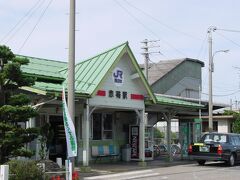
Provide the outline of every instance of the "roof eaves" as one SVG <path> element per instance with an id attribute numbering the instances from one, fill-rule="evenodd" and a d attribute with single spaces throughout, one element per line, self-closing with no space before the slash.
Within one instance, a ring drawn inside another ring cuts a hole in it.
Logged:
<path id="1" fill-rule="evenodd" d="M 181 107 L 190 108 L 199 109 L 203 109 L 204 107 L 204 105 L 202 105 L 195 103 L 184 100 L 181 100 L 168 97 L 162 97 L 164 96 L 155 95 L 158 97 L 157 100 L 157 104 L 167 105 Z M 164 98 L 165 99 L 160 99 L 160 98 Z"/>
<path id="2" fill-rule="evenodd" d="M 201 64 L 202 68 L 203 67 L 205 66 L 204 62 L 201 61 L 197 59 L 187 58 L 185 58 L 186 61 L 190 61 L 195 62 Z"/>
<path id="3" fill-rule="evenodd" d="M 47 95 L 47 91 L 41 90 L 36 88 L 25 86 L 21 87 L 20 88 L 20 89 L 34 93 L 42 95 Z"/>
<path id="4" fill-rule="evenodd" d="M 23 73 L 23 75 L 27 76 L 31 76 L 32 77 L 33 76 L 37 78 L 47 79 L 50 80 L 61 81 L 61 82 L 65 80 L 66 79 L 62 77 L 58 77 L 50 76 L 42 75 L 31 73 Z"/>

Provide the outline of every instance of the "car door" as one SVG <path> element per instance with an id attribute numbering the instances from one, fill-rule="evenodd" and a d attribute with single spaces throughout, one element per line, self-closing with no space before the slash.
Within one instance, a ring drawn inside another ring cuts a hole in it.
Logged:
<path id="1" fill-rule="evenodd" d="M 236 135 L 236 143 L 237 147 L 236 151 L 237 155 L 237 160 L 240 161 L 240 135 Z"/>
<path id="2" fill-rule="evenodd" d="M 234 135 L 232 136 L 231 136 L 233 148 L 232 147 L 232 152 L 235 152 L 237 155 L 236 159 L 239 160 L 240 160 L 240 141 L 239 136 L 235 135 Z"/>

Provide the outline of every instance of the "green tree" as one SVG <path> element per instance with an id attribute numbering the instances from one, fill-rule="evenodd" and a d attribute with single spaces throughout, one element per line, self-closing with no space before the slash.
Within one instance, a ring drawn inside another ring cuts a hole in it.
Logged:
<path id="1" fill-rule="evenodd" d="M 158 128 L 154 127 L 153 126 L 154 138 L 160 138 L 158 139 L 163 138 L 164 138 L 164 133 L 159 130 Z"/>
<path id="2" fill-rule="evenodd" d="M 30 106 L 30 99 L 27 95 L 20 93 L 20 87 L 25 86 L 30 86 L 34 84 L 34 78 L 32 77 L 24 76 L 21 70 L 21 65 L 25 65 L 29 63 L 29 59 L 16 57 L 8 47 L 4 46 L 0 46 L 0 163 L 5 163 L 10 158 L 19 156 L 30 157 L 33 155 L 33 152 L 25 148 L 26 143 L 30 142 L 37 137 L 38 129 L 34 128 L 25 128 L 26 122 L 31 118 L 36 116 L 36 111 Z"/>
<path id="3" fill-rule="evenodd" d="M 40 142 L 40 146 L 39 155 L 42 160 L 46 159 L 47 157 L 47 153 L 49 149 L 49 146 L 53 139 L 54 133 L 53 129 L 52 129 L 50 124 L 49 123 L 45 123 L 40 129 L 40 136 L 39 140 Z"/>
<path id="4" fill-rule="evenodd" d="M 232 126 L 232 131 L 235 133 L 240 133 L 240 113 L 239 112 L 231 111 L 225 111 L 224 114 L 227 115 L 233 115 L 234 119 L 235 119 Z"/>

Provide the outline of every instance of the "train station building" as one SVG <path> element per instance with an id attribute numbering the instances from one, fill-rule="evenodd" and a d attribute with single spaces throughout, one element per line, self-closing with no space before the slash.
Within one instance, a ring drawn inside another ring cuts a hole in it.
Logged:
<path id="1" fill-rule="evenodd" d="M 173 96 L 191 93 L 191 87 L 195 87 L 195 80 L 201 84 L 201 68 L 204 64 L 198 61 L 186 59 L 174 64 L 185 72 L 187 68 L 189 72 L 193 71 L 194 76 L 198 73 L 198 77 L 182 77 L 182 81 L 175 81 L 181 76 L 180 72 L 173 70 L 166 71 L 166 76 L 153 74 L 152 77 L 160 76 L 149 83 L 143 74 L 141 66 L 139 65 L 130 48 L 128 42 L 120 45 L 79 63 L 75 64 L 75 127 L 77 136 L 78 148 L 78 155 L 75 162 L 88 166 L 90 161 L 115 159 L 121 160 L 124 152 L 126 160 L 139 161 L 151 160 L 154 158 L 153 153 L 153 126 L 160 121 L 167 121 L 167 134 L 168 150 L 170 153 L 171 135 L 171 119 L 177 116 L 198 114 L 199 110 L 204 108 L 204 106 L 196 102 L 164 96 L 168 86 L 169 93 Z M 50 124 L 55 135 L 49 145 L 49 150 L 48 159 L 55 160 L 59 157 L 66 160 L 66 143 L 62 113 L 61 91 L 63 86 L 67 87 L 67 63 L 59 61 L 24 56 L 30 60 L 29 64 L 21 67 L 25 75 L 36 77 L 36 84 L 30 87 L 22 87 L 22 91 L 29 94 L 32 99 L 33 107 L 37 108 L 39 115 L 28 122 L 27 126 L 32 127 L 42 127 L 46 122 Z M 29 146 L 36 151 L 35 159 L 39 158 L 38 153 L 40 146 L 38 139 Z M 181 84 L 188 82 L 189 86 L 188 90 L 182 90 Z M 188 63 L 192 64 L 197 69 L 188 69 Z M 164 69 L 155 69 L 156 72 L 161 73 Z M 193 118 L 187 122 L 198 123 Z M 175 89 L 180 89 L 182 94 L 179 94 Z M 189 83 L 193 83 L 194 85 L 189 85 Z M 195 96 L 196 92 L 192 94 Z"/>

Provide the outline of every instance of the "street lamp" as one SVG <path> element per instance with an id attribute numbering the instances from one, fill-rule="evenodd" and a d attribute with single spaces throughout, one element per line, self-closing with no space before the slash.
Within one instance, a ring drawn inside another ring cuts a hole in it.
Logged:
<path id="1" fill-rule="evenodd" d="M 212 58 L 211 72 L 214 72 L 214 62 L 213 64 L 214 56 L 218 53 L 223 52 L 224 53 L 228 53 L 229 52 L 228 48 L 227 50 L 219 50 L 214 52 Z"/>
<path id="2" fill-rule="evenodd" d="M 209 37 L 208 35 L 209 49 L 209 105 L 208 103 L 209 107 L 208 111 L 209 113 L 209 132 L 212 132 L 213 130 L 213 103 L 212 96 L 213 98 L 212 93 L 212 74 L 214 70 L 214 68 L 213 59 L 216 54 L 221 52 L 226 53 L 230 51 L 228 50 L 221 50 L 215 51 L 212 55 L 212 31 L 213 33 L 216 29 L 216 27 L 211 27 L 208 29 L 208 33 Z"/>

